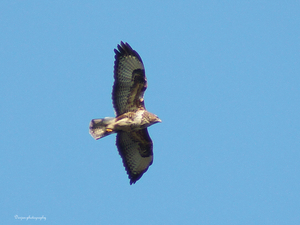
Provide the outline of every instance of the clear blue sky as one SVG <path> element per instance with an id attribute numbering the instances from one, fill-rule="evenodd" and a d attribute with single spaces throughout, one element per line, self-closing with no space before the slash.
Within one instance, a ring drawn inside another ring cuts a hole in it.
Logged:
<path id="1" fill-rule="evenodd" d="M 300 225 L 300 2 L 295 0 L 287 1 L 190 1 L 113 1 L 1 1 L 0 6 L 0 166 L 1 224 L 145 224 L 266 225 Z M 91 119 L 114 115 L 111 99 L 113 77 L 114 49 L 121 40 L 129 43 L 141 56 L 145 65 L 148 84 L 145 99 L 147 109 L 160 117 L 164 122 L 150 127 L 149 132 L 154 143 L 154 163 L 135 185 L 130 185 L 115 144 L 115 135 L 96 141 L 89 135 L 88 126 Z M 16 217 L 46 217 L 46 221 L 20 221 Z"/>

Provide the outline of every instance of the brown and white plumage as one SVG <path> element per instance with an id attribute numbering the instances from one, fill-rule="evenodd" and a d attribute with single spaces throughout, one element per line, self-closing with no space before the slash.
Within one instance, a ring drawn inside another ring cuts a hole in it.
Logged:
<path id="1" fill-rule="evenodd" d="M 131 48 L 129 44 L 121 42 L 121 45 L 118 45 L 118 50 L 115 49 L 115 57 L 114 74 L 115 82 L 114 82 L 112 95 L 113 103 L 117 116 L 121 115 L 126 112 L 135 111 L 141 107 L 145 108 L 143 98 L 144 93 L 147 87 L 147 82 L 145 74 L 145 71 L 142 60 L 138 53 Z"/>
<path id="2" fill-rule="evenodd" d="M 151 139 L 148 133 L 147 128 L 143 128 L 145 129 L 130 132 L 126 132 L 122 131 L 117 134 L 116 144 L 118 148 L 120 154 L 122 158 L 124 167 L 125 167 L 130 179 L 130 184 L 134 183 L 147 171 L 148 167 L 152 164 L 153 160 L 153 144 Z"/>
<path id="3" fill-rule="evenodd" d="M 145 74 L 145 71 L 142 60 L 138 53 L 131 48 L 129 44 L 121 42 L 117 49 L 115 49 L 114 82 L 112 94 L 113 105 L 116 113 L 116 118 L 95 119 L 90 122 L 90 133 L 96 140 L 113 133 L 117 133 L 117 139 L 116 144 L 123 161 L 123 164 L 128 174 L 130 180 L 130 184 L 135 183 L 147 170 L 153 161 L 153 144 L 146 127 L 161 121 L 157 116 L 149 112 L 145 109 L 144 98 L 144 93 L 147 87 L 147 82 Z"/>

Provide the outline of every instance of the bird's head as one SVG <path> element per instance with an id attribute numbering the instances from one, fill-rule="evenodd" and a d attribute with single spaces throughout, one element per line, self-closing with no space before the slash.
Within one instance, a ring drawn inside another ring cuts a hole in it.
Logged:
<path id="1" fill-rule="evenodd" d="M 149 113 L 148 118 L 151 125 L 153 124 L 162 122 L 160 118 L 159 120 L 159 117 L 156 115 L 152 113 Z"/>
<path id="2" fill-rule="evenodd" d="M 163 121 L 161 119 L 156 116 L 155 123 L 161 123 Z"/>

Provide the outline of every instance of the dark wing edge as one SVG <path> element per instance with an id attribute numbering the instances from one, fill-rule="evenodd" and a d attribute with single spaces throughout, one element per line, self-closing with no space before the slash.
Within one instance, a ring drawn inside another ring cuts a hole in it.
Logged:
<path id="1" fill-rule="evenodd" d="M 116 142 L 117 147 L 127 173 L 130 180 L 130 184 L 133 184 L 142 177 L 143 174 L 147 171 L 149 167 L 153 162 L 153 144 L 148 132 L 146 128 L 141 130 L 129 132 L 118 132 Z"/>
<path id="2" fill-rule="evenodd" d="M 117 55 L 123 56 L 121 55 L 131 55 L 137 57 L 140 62 L 143 63 L 141 58 L 139 54 L 134 50 L 132 48 L 126 41 L 125 44 L 122 40 L 118 46 L 117 45 L 118 50 L 116 49 L 114 49 L 114 51 L 117 57 Z"/>
<path id="3" fill-rule="evenodd" d="M 134 50 L 131 47 L 128 43 L 121 43 L 117 46 L 119 50 L 115 49 L 114 79 L 115 79 L 113 87 L 112 95 L 113 105 L 115 109 L 117 116 L 130 111 L 135 111 L 140 108 L 145 108 L 144 99 L 143 100 L 144 93 L 147 87 L 147 80 L 145 75 L 145 71 L 142 60 L 138 53 Z"/>

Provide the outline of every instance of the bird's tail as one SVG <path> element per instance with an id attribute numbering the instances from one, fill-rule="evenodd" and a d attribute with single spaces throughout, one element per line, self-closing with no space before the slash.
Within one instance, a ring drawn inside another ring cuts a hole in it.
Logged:
<path id="1" fill-rule="evenodd" d="M 114 130 L 107 127 L 109 125 L 114 122 L 115 118 L 107 117 L 103 119 L 95 119 L 91 120 L 89 127 L 89 132 L 93 138 L 97 140 L 110 134 L 115 133 L 115 131 Z"/>

